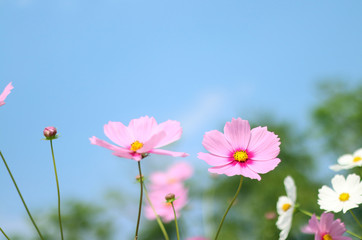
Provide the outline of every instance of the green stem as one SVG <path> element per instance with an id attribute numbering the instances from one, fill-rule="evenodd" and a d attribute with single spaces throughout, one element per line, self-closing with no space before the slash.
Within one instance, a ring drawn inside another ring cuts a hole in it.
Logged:
<path id="1" fill-rule="evenodd" d="M 0 154 L 3 161 L 12 180 L 20 197 L 25 208 L 34 226 L 35 227 L 40 238 L 43 240 L 43 238 L 32 216 L 24 200 L 20 191 L 12 174 L 8 166 L 4 157 L 0 150 Z"/>
<path id="2" fill-rule="evenodd" d="M 10 239 L 5 233 L 1 227 L 0 230 L 2 233 L 6 238 L 6 239 L 10 240 Z"/>
<path id="3" fill-rule="evenodd" d="M 51 147 L 53 161 L 55 174 L 57 188 L 58 200 L 58 214 L 59 222 L 61 237 L 62 240 L 64 239 L 63 235 L 63 231 L 61 218 L 60 203 L 60 194 L 59 183 L 57 173 L 56 165 L 55 161 L 54 152 L 53 148 L 52 139 L 50 139 L 50 143 Z"/>
<path id="4" fill-rule="evenodd" d="M 356 216 L 351 209 L 349 211 L 353 217 L 355 221 L 356 221 L 360 228 L 362 228 L 362 226 L 360 222 L 357 218 Z"/>
<path id="5" fill-rule="evenodd" d="M 137 240 L 138 239 L 138 235 L 140 220 L 142 206 L 143 190 L 143 182 L 140 161 L 138 161 L 138 165 L 140 180 L 140 196 L 139 207 L 137 223 L 135 235 L 135 238 L 133 239 Z"/>
<path id="6" fill-rule="evenodd" d="M 313 215 L 313 214 L 309 212 L 299 208 L 297 208 L 298 211 L 310 217 Z M 362 239 L 362 237 L 348 230 L 346 230 L 346 232 L 355 237 L 359 239 Z M 320 219 L 320 217 L 318 216 L 315 217 L 318 219 Z"/>
<path id="7" fill-rule="evenodd" d="M 144 189 L 147 200 L 149 202 L 150 206 L 152 209 L 156 217 L 157 222 L 165 238 L 165 240 L 169 240 L 169 237 L 165 228 L 162 222 L 153 205 L 152 204 L 151 200 L 150 199 L 146 188 L 144 184 Z"/>
<path id="8" fill-rule="evenodd" d="M 180 240 L 179 231 L 177 220 L 176 212 L 174 206 L 173 202 L 171 202 L 172 207 L 173 209 L 175 221 L 177 236 L 177 240 Z"/>
<path id="9" fill-rule="evenodd" d="M 221 221 L 218 229 L 214 239 L 217 240 L 218 237 L 224 221 L 226 216 L 228 212 L 232 206 L 238 195 L 242 186 L 243 178 L 243 176 L 241 176 L 239 185 L 234 197 L 230 203 Z"/>

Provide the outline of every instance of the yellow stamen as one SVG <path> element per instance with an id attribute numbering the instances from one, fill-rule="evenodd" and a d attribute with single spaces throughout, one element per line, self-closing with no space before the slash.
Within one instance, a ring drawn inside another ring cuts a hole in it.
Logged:
<path id="1" fill-rule="evenodd" d="M 241 150 L 239 151 L 237 151 L 233 154 L 234 160 L 241 162 L 245 162 L 248 158 L 248 156 L 246 152 Z"/>
<path id="2" fill-rule="evenodd" d="M 143 143 L 140 142 L 136 140 L 136 141 L 131 144 L 131 146 L 130 150 L 135 151 L 136 151 L 143 147 Z"/>
<path id="3" fill-rule="evenodd" d="M 339 200 L 342 201 L 343 201 L 343 202 L 348 200 L 350 196 L 348 193 L 342 193 L 341 195 L 340 193 Z"/>
<path id="4" fill-rule="evenodd" d="M 355 158 L 354 156 L 353 162 L 357 162 L 362 160 L 362 158 L 360 156 L 356 156 Z"/>
<path id="5" fill-rule="evenodd" d="M 284 203 L 286 204 L 283 204 L 282 209 L 285 213 L 291 206 L 292 205 L 288 203 Z"/>
<path id="6" fill-rule="evenodd" d="M 333 240 L 331 236 L 329 234 L 325 234 L 323 237 L 323 240 Z"/>

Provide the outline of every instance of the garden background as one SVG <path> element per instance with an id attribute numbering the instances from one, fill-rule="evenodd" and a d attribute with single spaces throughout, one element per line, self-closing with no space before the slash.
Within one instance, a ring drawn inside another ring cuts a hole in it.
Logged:
<path id="1" fill-rule="evenodd" d="M 195 169 L 194 176 L 187 182 L 190 189 L 189 203 L 180 220 L 182 238 L 193 236 L 211 237 L 226 207 L 226 201 L 232 197 L 239 178 L 222 176 L 210 177 L 205 162 L 197 158 L 197 153 L 204 150 L 201 144 L 204 132 L 216 129 L 221 130 L 225 122 L 236 116 L 249 120 L 252 126 L 265 125 L 281 137 L 281 163 L 275 170 L 262 176 L 261 182 L 247 179 L 221 233 L 221 239 L 277 239 L 276 219 L 266 220 L 265 213 L 274 211 L 278 195 L 284 195 L 283 179 L 290 174 L 296 181 L 299 202 L 307 209 L 321 213 L 316 202 L 318 189 L 323 184 L 328 184 L 333 172 L 327 168 L 342 154 L 350 153 L 362 146 L 362 27 L 362 1 L 265 1 L 123 1 L 80 1 L 0 0 L 0 90 L 11 81 L 15 87 L 0 110 L 0 149 L 6 158 L 27 203 L 42 231 L 54 236 L 46 239 L 58 239 L 58 225 L 56 212 L 57 196 L 49 142 L 41 140 L 43 127 L 56 126 L 60 137 L 54 143 L 62 200 L 63 225 L 68 239 L 131 239 L 136 221 L 139 186 L 135 180 L 138 170 L 135 161 L 112 156 L 107 150 L 91 145 L 88 138 L 94 136 L 105 139 L 102 126 L 109 121 L 119 121 L 127 124 L 131 119 L 146 115 L 155 117 L 159 123 L 170 119 L 180 121 L 183 128 L 182 138 L 167 149 L 190 153 L 186 159 L 176 159 L 164 156 L 152 156 L 142 161 L 145 176 L 156 170 L 163 170 L 176 161 L 188 161 Z M 0 164 L 0 224 L 13 239 L 36 239 L 36 235 L 4 166 Z M 156 223 L 142 217 L 140 240 L 163 238 Z M 307 218 L 296 215 L 290 239 L 313 239 L 300 233 L 299 227 L 307 222 Z M 174 231 L 172 222 L 167 228 Z"/>

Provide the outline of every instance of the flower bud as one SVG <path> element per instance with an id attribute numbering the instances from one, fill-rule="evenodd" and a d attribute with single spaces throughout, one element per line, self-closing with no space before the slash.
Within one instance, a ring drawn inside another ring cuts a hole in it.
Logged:
<path id="1" fill-rule="evenodd" d="M 175 194 L 171 193 L 170 193 L 166 195 L 165 198 L 167 202 L 173 202 L 175 199 Z"/>
<path id="2" fill-rule="evenodd" d="M 49 126 L 51 127 L 46 127 L 43 131 L 44 136 L 48 139 L 52 139 L 56 138 L 57 131 L 55 127 Z"/>

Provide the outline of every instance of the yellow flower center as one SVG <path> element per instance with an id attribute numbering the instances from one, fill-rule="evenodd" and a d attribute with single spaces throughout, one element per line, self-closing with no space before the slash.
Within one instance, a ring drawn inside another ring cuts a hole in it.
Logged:
<path id="1" fill-rule="evenodd" d="M 241 150 L 240 151 L 236 151 L 233 155 L 234 159 L 237 161 L 241 162 L 245 162 L 248 158 L 248 156 L 246 152 Z"/>
<path id="2" fill-rule="evenodd" d="M 353 162 L 357 162 L 362 160 L 362 158 L 359 156 L 355 157 L 354 156 Z"/>
<path id="3" fill-rule="evenodd" d="M 282 209 L 285 213 L 291 206 L 292 205 L 288 203 L 284 203 L 286 204 L 283 204 Z"/>
<path id="4" fill-rule="evenodd" d="M 135 151 L 136 151 L 143 147 L 143 143 L 140 142 L 136 140 L 136 141 L 131 144 L 131 146 L 130 150 Z"/>
<path id="5" fill-rule="evenodd" d="M 350 196 L 348 193 L 342 193 L 341 195 L 340 193 L 339 200 L 342 201 L 343 201 L 343 202 L 348 200 Z"/>
<path id="6" fill-rule="evenodd" d="M 331 236 L 329 234 L 325 234 L 323 237 L 323 240 L 333 240 Z"/>

